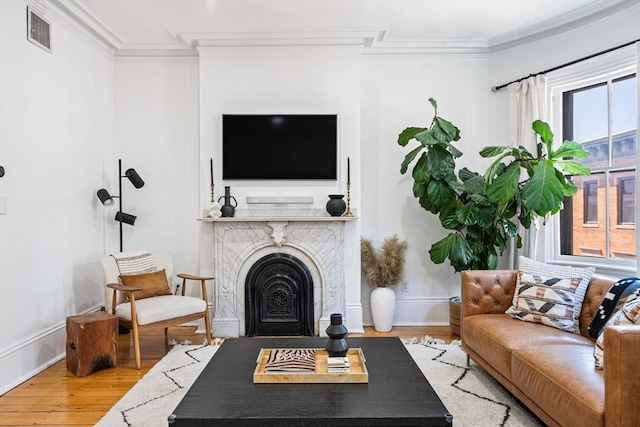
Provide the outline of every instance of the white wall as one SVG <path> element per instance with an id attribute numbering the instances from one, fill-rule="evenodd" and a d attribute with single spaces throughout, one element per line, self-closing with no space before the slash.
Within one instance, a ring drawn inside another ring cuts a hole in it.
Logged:
<path id="1" fill-rule="evenodd" d="M 362 236 L 372 239 L 377 246 L 387 237 L 396 234 L 408 243 L 405 277 L 409 292 L 401 292 L 399 286 L 395 287 L 397 298 L 395 325 L 416 325 L 441 324 L 448 321 L 448 298 L 459 294 L 459 277 L 448 263 L 436 265 L 430 260 L 428 252 L 432 244 L 446 235 L 437 217 L 424 210 L 413 196 L 411 172 L 413 163 L 405 176 L 400 174 L 400 166 L 406 154 L 417 145 L 415 141 L 403 149 L 397 143 L 398 134 L 408 126 L 429 127 L 434 113 L 427 99 L 432 97 L 438 101 L 438 114 L 461 128 L 461 140 L 455 144 L 464 154 L 460 163 L 476 169 L 473 164 L 478 158 L 479 147 L 487 143 L 488 135 L 486 122 L 488 97 L 487 59 L 482 56 L 425 56 L 371 55 L 363 59 L 362 86 L 362 137 L 361 141 L 362 163 Z M 371 324 L 369 304 L 370 287 L 363 281 L 362 288 L 365 323 Z"/>
<path id="2" fill-rule="evenodd" d="M 209 159 L 213 158 L 217 198 L 223 194 L 224 186 L 231 186 L 231 194 L 238 200 L 238 209 L 247 209 L 246 196 L 312 196 L 314 200 L 313 208 L 324 209 L 329 194 L 346 194 L 346 158 L 351 157 L 352 209 L 358 215 L 362 198 L 360 192 L 360 51 L 350 48 L 279 47 L 226 49 L 201 46 L 200 51 L 200 197 L 202 209 L 208 206 L 209 190 Z M 280 181 L 222 181 L 221 176 L 222 167 L 221 158 L 221 115 L 234 113 L 255 114 L 261 113 L 338 114 L 338 179 L 334 181 L 308 182 Z M 345 273 L 347 285 L 345 323 L 350 330 L 361 329 L 359 230 L 359 222 L 348 224 L 345 230 Z M 210 224 L 202 224 L 201 258 L 203 266 L 212 259 L 212 240 Z"/>
<path id="3" fill-rule="evenodd" d="M 105 159 L 110 158 L 112 119 L 112 61 L 110 54 L 93 44 L 71 25 L 51 11 L 45 11 L 53 26 L 53 55 L 26 41 L 26 1 L 0 1 L 0 164 L 6 168 L 6 175 L 0 179 L 0 194 L 7 198 L 7 215 L 0 215 L 0 349 L 0 394 L 5 392 L 63 356 L 65 351 L 65 320 L 67 316 L 95 309 L 103 302 L 97 259 L 103 252 L 104 223 L 95 193 L 110 172 L 105 166 Z"/>
<path id="4" fill-rule="evenodd" d="M 115 195 L 118 191 L 118 159 L 122 159 L 122 174 L 129 168 L 134 168 L 146 183 L 138 190 L 125 177 L 122 183 L 123 211 L 138 216 L 134 226 L 123 224 L 123 251 L 149 250 L 171 254 L 174 262 L 174 271 L 195 274 L 199 272 L 199 226 L 197 222 L 199 199 L 198 189 L 200 169 L 199 164 L 198 106 L 199 90 L 197 58 L 117 58 L 114 68 L 114 147 L 112 169 L 112 182 L 108 188 Z M 118 200 L 111 208 L 106 208 L 105 220 L 109 226 L 111 247 L 108 252 L 117 252 L 119 248 L 119 224 L 114 219 Z"/>

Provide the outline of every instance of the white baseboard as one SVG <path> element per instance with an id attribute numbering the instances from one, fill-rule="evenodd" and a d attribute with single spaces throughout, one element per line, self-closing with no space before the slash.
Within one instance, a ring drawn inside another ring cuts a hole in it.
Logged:
<path id="1" fill-rule="evenodd" d="M 66 357 L 66 319 L 48 328 L 44 329 L 0 349 L 0 377 L 3 382 L 0 386 L 0 395 L 1 395 L 48 368 Z M 99 311 L 101 306 L 97 305 L 80 314 Z"/>
<path id="2" fill-rule="evenodd" d="M 448 307 L 449 301 L 449 297 L 437 297 L 435 298 L 423 298 L 401 299 L 396 299 L 396 309 L 393 324 L 393 326 L 443 326 L 449 324 L 449 312 Z M 370 299 L 365 299 L 362 304 L 363 318 L 363 323 L 368 326 L 373 325 L 371 313 Z"/>

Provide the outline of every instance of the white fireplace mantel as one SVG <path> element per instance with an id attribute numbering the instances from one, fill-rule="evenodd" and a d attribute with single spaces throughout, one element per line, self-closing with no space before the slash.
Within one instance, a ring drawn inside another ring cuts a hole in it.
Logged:
<path id="1" fill-rule="evenodd" d="M 323 335 L 330 322 L 330 314 L 335 313 L 346 314 L 344 226 L 346 222 L 358 220 L 356 217 L 306 216 L 238 216 L 222 218 L 200 218 L 199 221 L 211 223 L 213 230 L 212 270 L 215 278 L 213 301 L 212 331 L 216 337 L 236 337 L 246 335 L 245 308 L 245 282 L 248 273 L 253 264 L 263 257 L 275 253 L 284 253 L 297 257 L 307 266 L 313 279 L 314 309 L 314 335 Z"/>

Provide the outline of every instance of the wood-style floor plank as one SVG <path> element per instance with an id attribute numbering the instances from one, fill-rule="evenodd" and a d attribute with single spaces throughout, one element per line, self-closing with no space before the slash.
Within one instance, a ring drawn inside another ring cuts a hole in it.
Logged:
<path id="1" fill-rule="evenodd" d="M 154 366 L 173 347 L 165 339 L 163 329 L 148 331 L 141 337 L 142 370 L 135 369 L 135 360 L 130 333 L 118 336 L 118 360 L 115 368 L 98 371 L 86 377 L 79 378 L 67 371 L 65 359 L 59 362 L 0 397 L 0 426 L 92 426 Z M 449 342 L 459 337 L 451 334 L 449 327 L 395 327 L 390 333 L 378 333 L 371 327 L 365 327 L 365 334 L 349 334 L 353 336 L 397 336 L 401 338 L 421 337 L 427 335 Z M 177 327 L 169 329 L 168 339 L 180 342 L 187 340 L 194 344 L 203 343 L 204 335 L 195 333 L 195 327 Z"/>

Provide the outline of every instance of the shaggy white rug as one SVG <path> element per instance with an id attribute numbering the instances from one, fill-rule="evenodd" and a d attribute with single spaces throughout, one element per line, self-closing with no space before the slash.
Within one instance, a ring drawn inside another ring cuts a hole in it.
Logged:
<path id="1" fill-rule="evenodd" d="M 507 392 L 477 365 L 466 366 L 466 356 L 457 343 L 448 345 L 426 337 L 420 340 L 414 339 L 405 341 L 405 346 L 447 408 L 454 415 L 453 426 L 480 426 L 484 427 L 499 426 L 509 427 L 524 426 L 543 426 L 540 422 L 528 412 Z M 130 426 L 139 427 L 167 425 L 167 416 L 172 413 L 204 367 L 220 346 L 177 345 L 149 371 L 99 422 L 96 426 L 103 427 Z"/>

